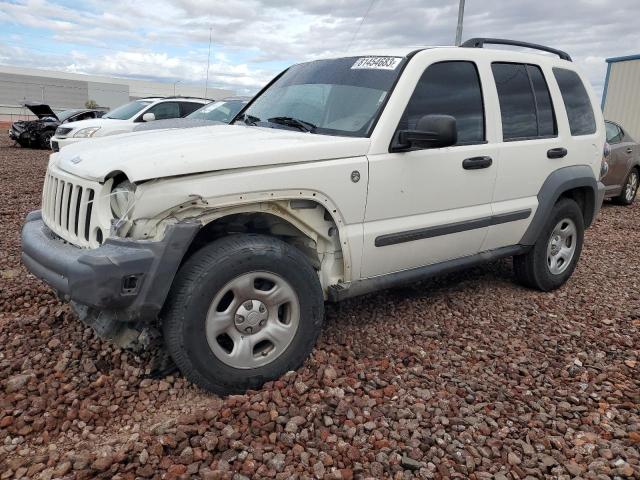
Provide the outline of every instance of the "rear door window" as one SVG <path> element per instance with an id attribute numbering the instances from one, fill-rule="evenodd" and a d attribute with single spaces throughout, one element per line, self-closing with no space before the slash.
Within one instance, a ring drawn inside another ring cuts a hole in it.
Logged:
<path id="1" fill-rule="evenodd" d="M 492 69 L 499 99 L 501 114 L 504 141 L 510 141 L 554 137 L 557 133 L 556 120 L 550 95 L 545 79 L 540 68 L 534 65 L 511 63 L 492 63 Z"/>
<path id="2" fill-rule="evenodd" d="M 595 133 L 596 129 L 595 117 L 589 96 L 578 74 L 573 71 L 561 68 L 554 68 L 553 71 L 561 93 L 567 114 L 572 136 L 586 135 Z"/>
<path id="3" fill-rule="evenodd" d="M 197 110 L 203 106 L 204 105 L 200 103 L 190 102 L 180 102 L 181 115 L 179 116 L 184 117 Z"/>
<path id="4" fill-rule="evenodd" d="M 621 129 L 615 124 L 606 121 L 606 138 L 608 143 L 613 144 L 620 143 L 622 139 L 623 135 Z"/>
<path id="5" fill-rule="evenodd" d="M 557 135 L 557 128 L 554 110 L 549 90 L 543 74 L 540 68 L 534 65 L 526 65 L 531 83 L 536 103 L 536 109 L 538 124 L 538 137 L 551 137 Z"/>

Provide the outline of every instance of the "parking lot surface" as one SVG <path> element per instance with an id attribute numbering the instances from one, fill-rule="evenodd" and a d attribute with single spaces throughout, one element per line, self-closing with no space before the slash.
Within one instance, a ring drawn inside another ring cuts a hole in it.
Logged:
<path id="1" fill-rule="evenodd" d="M 542 294 L 513 284 L 511 261 L 503 261 L 445 277 L 327 307 L 327 320 L 318 346 L 302 368 L 247 394 L 220 398 L 199 391 L 178 375 L 157 379 L 147 378 L 148 358 L 134 356 L 96 338 L 45 285 L 27 273 L 20 263 L 20 229 L 25 213 L 38 208 L 49 151 L 16 148 L 2 132 L 0 152 L 0 478 L 317 478 L 573 478 L 631 478 L 640 474 L 640 206 L 625 208 L 606 203 L 594 227 L 587 231 L 582 257 L 570 282 L 558 291 Z"/>

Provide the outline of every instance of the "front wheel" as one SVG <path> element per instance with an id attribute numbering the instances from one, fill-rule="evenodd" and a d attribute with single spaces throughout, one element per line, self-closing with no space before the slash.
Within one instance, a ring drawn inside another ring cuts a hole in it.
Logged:
<path id="1" fill-rule="evenodd" d="M 558 288 L 564 284 L 573 273 L 582 250 L 584 231 L 584 222 L 581 210 L 577 203 L 573 199 L 563 198 L 556 203 L 547 222 L 535 244 L 530 251 L 523 255 L 515 256 L 513 260 L 515 276 L 518 281 L 525 286 L 543 291 L 550 291 Z"/>
<path id="2" fill-rule="evenodd" d="M 164 337 L 168 349 L 176 364 L 187 379 L 207 390 L 223 395 L 260 387 L 264 383 L 300 366 L 311 351 L 321 330 L 324 310 L 322 290 L 315 270 L 301 252 L 283 241 L 263 235 L 234 235 L 216 241 L 198 251 L 182 266 L 175 279 L 162 317 Z"/>
<path id="3" fill-rule="evenodd" d="M 54 131 L 49 131 L 44 132 L 39 135 L 38 139 L 39 145 L 41 148 L 50 149 L 50 141 L 54 134 Z"/>
<path id="4" fill-rule="evenodd" d="M 632 169 L 627 178 L 621 192 L 619 196 L 615 198 L 616 203 L 623 205 L 630 205 L 634 202 L 638 189 L 640 182 L 640 177 L 638 168 Z"/>

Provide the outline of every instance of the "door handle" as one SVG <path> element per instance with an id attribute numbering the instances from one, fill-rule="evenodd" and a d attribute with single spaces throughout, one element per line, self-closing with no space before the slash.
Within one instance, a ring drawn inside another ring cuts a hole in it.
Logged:
<path id="1" fill-rule="evenodd" d="M 633 148 L 631 147 L 627 147 L 626 152 L 629 153 L 633 153 Z"/>
<path id="2" fill-rule="evenodd" d="M 473 157 L 465 159 L 462 163 L 463 168 L 469 170 L 481 169 L 490 167 L 492 164 L 492 158 L 488 156 L 480 156 L 478 157 Z"/>
<path id="3" fill-rule="evenodd" d="M 553 148 L 547 151 L 547 157 L 550 159 L 564 158 L 568 153 L 566 148 L 559 147 L 561 148 Z"/>

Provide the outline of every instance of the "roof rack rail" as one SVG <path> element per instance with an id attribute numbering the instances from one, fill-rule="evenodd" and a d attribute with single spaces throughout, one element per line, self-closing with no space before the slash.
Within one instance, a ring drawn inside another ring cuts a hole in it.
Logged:
<path id="1" fill-rule="evenodd" d="M 491 38 L 485 38 L 479 37 L 477 38 L 471 38 L 460 45 L 461 47 L 470 48 L 483 48 L 484 44 L 490 44 L 507 45 L 527 48 L 545 51 L 551 53 L 558 55 L 562 60 L 572 61 L 571 57 L 566 52 L 549 47 L 537 44 L 519 41 L 505 39 Z"/>
<path id="2" fill-rule="evenodd" d="M 202 97 L 191 96 L 179 95 L 173 95 L 164 97 L 162 98 L 166 99 L 177 99 L 181 98 L 192 99 L 206 100 L 213 101 L 212 98 Z"/>

